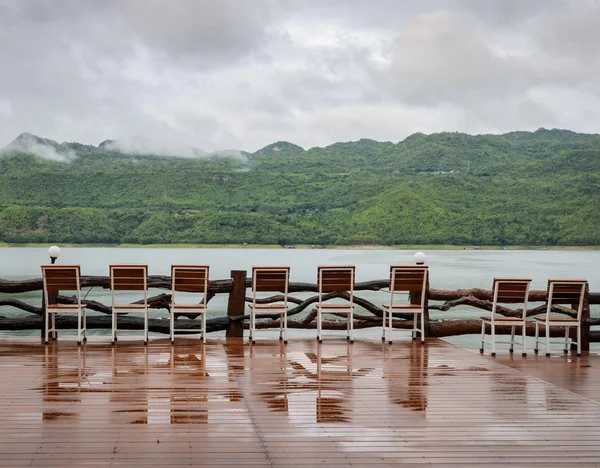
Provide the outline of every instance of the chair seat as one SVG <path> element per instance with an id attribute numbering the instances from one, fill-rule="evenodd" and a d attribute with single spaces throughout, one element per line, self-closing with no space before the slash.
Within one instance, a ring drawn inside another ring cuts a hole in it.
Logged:
<path id="1" fill-rule="evenodd" d="M 285 304 L 249 304 L 249 308 L 253 308 L 257 310 L 259 309 L 264 310 L 281 310 L 285 312 L 286 308 Z"/>
<path id="2" fill-rule="evenodd" d="M 495 322 L 523 322 L 523 319 L 515 317 L 497 317 L 496 319 L 495 317 Z M 482 319 L 480 320 L 491 322 L 492 318 L 491 316 L 485 316 L 480 318 Z"/>
<path id="3" fill-rule="evenodd" d="M 580 322 L 575 318 L 567 317 L 551 317 L 547 320 L 546 317 L 535 317 L 535 320 L 541 322 L 545 322 L 547 321 L 551 323 L 554 322 L 561 322 L 576 323 Z"/>
<path id="4" fill-rule="evenodd" d="M 322 313 L 350 313 L 354 311 L 354 304 L 318 304 L 317 307 Z"/>
<path id="5" fill-rule="evenodd" d="M 390 308 L 390 304 L 383 304 L 382 307 L 388 310 L 393 310 L 391 311 L 400 310 L 413 310 L 417 311 L 422 310 L 422 309 L 421 305 L 415 304 L 393 304 Z"/>
<path id="6" fill-rule="evenodd" d="M 114 305 L 113 308 L 117 310 L 121 309 L 132 310 L 132 309 L 139 310 L 143 310 L 147 308 L 148 308 L 148 306 L 143 304 L 125 304 L 123 305 Z"/>
<path id="7" fill-rule="evenodd" d="M 75 304 L 51 304 L 47 306 L 47 309 L 51 311 L 53 310 L 58 311 L 76 311 L 79 309 L 79 305 Z M 83 310 L 85 309 L 85 305 L 81 305 L 81 309 Z"/>
<path id="8" fill-rule="evenodd" d="M 180 309 L 187 310 L 205 310 L 206 306 L 202 304 L 174 304 L 170 304 L 171 309 L 176 310 L 182 310 Z"/>

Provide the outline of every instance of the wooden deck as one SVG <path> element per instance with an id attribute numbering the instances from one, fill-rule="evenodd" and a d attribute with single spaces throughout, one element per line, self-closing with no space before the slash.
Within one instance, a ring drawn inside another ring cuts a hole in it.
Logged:
<path id="1" fill-rule="evenodd" d="M 56 342 L 47 347 L 32 341 L 0 340 L 0 466 L 222 466 L 351 466 L 355 467 L 436 464 L 443 466 L 600 466 L 600 357 L 596 355 L 577 357 L 509 356 L 505 350 L 495 359 L 432 339 L 424 346 L 401 340 L 390 347 L 377 341 L 357 341 L 352 345 L 331 337 L 319 346 L 315 340 L 291 340 L 287 347 L 276 341 L 258 341 L 256 345 L 212 338 L 204 348 L 195 340 L 185 338 L 172 347 L 166 339 L 152 340 L 147 348 L 138 341 L 121 342 L 115 347 L 97 341 L 78 348 L 71 342 Z"/>

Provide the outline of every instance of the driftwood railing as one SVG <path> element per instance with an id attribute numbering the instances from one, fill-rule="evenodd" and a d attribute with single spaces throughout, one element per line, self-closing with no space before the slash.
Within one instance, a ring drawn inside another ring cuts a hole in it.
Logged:
<path id="1" fill-rule="evenodd" d="M 425 318 L 427 336 L 438 337 L 480 333 L 482 323 L 477 319 L 445 319 L 433 321 L 429 320 L 429 310 L 446 311 L 458 306 L 469 306 L 490 312 L 492 305 L 492 291 L 483 289 L 440 290 L 428 287 L 427 294 L 428 303 Z M 245 294 L 251 283 L 246 271 L 231 271 L 231 279 L 213 280 L 209 282 L 208 302 L 217 294 L 228 294 L 227 316 L 206 319 L 207 332 L 226 331 L 228 337 L 242 337 L 245 321 L 249 318 L 245 313 L 245 304 L 252 300 Z M 317 292 L 317 284 L 293 282 L 289 287 L 288 302 L 296 305 L 288 311 L 288 327 L 298 329 L 316 328 L 316 313 L 313 307 L 318 301 L 317 294 L 303 300 L 292 295 L 299 292 Z M 366 311 L 354 313 L 355 329 L 381 326 L 382 308 L 359 295 L 361 291 L 382 291 L 389 287 L 389 279 L 356 283 L 354 301 Z M 0 316 L 0 330 L 14 330 L 43 329 L 44 306 L 38 307 L 12 297 L 0 299 L 0 306 L 12 306 L 29 314 L 13 317 Z M 591 326 L 600 325 L 600 318 L 590 318 L 590 304 L 600 304 L 600 293 L 591 293 L 586 290 L 583 313 L 584 326 L 582 332 L 582 344 L 584 349 L 589 349 L 589 342 L 600 342 L 600 331 L 590 331 Z M 83 300 L 87 309 L 101 313 L 87 317 L 87 328 L 111 329 L 111 306 L 92 300 Z M 25 280 L 0 280 L 0 292 L 11 295 L 42 290 L 42 280 L 38 278 Z M 543 303 L 528 310 L 528 317 L 546 313 L 546 291 L 532 290 L 529 296 L 529 303 Z M 110 288 L 109 278 L 102 276 L 83 276 L 81 289 L 91 287 Z M 148 288 L 170 290 L 172 279 L 168 276 L 149 276 Z M 148 299 L 151 309 L 169 309 L 170 294 L 162 293 Z M 119 327 L 135 329 L 143 329 L 143 319 L 139 317 L 119 316 Z M 169 334 L 169 321 L 162 318 L 150 318 L 149 331 Z M 268 314 L 258 314 L 257 328 L 279 327 L 279 320 Z M 412 314 L 395 316 L 394 327 L 401 329 L 412 329 Z M 58 316 L 57 328 L 76 328 L 76 317 Z M 178 317 L 181 321 L 176 327 L 194 333 L 199 329 L 199 323 L 194 320 L 182 320 Z M 574 317 L 573 304 L 566 304 L 572 307 L 556 305 L 553 311 Z M 496 309 L 504 316 L 521 316 L 522 310 L 503 307 Z M 324 329 L 345 329 L 345 324 L 340 321 L 330 320 L 323 323 Z M 74 296 L 57 295 L 58 303 L 70 304 L 76 301 Z M 336 292 L 325 295 L 326 299 L 349 298 L 346 292 Z M 264 303 L 277 302 L 282 296 L 276 295 L 260 300 Z M 510 327 L 497 327 L 496 334 L 510 334 Z M 552 336 L 564 336 L 564 330 L 553 328 Z M 534 322 L 527 326 L 527 335 L 534 335 Z M 293 318 L 308 310 L 308 314 L 298 319 Z M 428 304 L 437 300 L 440 304 Z M 190 318 L 189 314 L 180 314 Z"/>

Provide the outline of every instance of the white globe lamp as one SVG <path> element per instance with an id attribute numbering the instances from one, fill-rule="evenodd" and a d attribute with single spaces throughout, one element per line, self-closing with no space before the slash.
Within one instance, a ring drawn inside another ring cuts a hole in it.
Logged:
<path id="1" fill-rule="evenodd" d="M 48 250 L 48 253 L 50 257 L 52 265 L 53 264 L 54 264 L 56 260 L 60 255 L 60 249 L 58 246 L 54 245 L 55 246 L 51 246 Z"/>
<path id="2" fill-rule="evenodd" d="M 425 264 L 426 256 L 423 252 L 416 252 L 414 256 L 414 260 L 417 265 L 423 265 Z"/>

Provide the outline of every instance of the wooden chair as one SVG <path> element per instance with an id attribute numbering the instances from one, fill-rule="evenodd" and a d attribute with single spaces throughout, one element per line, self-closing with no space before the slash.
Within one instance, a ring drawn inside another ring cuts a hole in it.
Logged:
<path id="1" fill-rule="evenodd" d="M 392 321 L 394 313 L 413 313 L 413 320 L 412 339 L 416 341 L 417 332 L 421 332 L 421 343 L 425 343 L 425 335 L 424 318 L 428 272 L 428 266 L 412 266 L 391 266 L 390 271 L 390 300 L 389 304 L 383 304 L 382 341 L 386 340 L 386 330 L 388 335 L 388 343 L 392 345 Z M 408 293 L 408 300 L 399 302 L 397 298 L 398 293 Z M 418 325 L 418 317 L 421 316 L 421 325 L 419 329 Z M 386 318 L 388 322 L 386 327 Z"/>
<path id="2" fill-rule="evenodd" d="M 147 298 L 148 266 L 140 264 L 114 264 L 109 266 L 110 272 L 110 281 L 112 300 L 112 345 L 117 341 L 117 318 L 118 314 L 133 313 L 140 313 L 144 314 L 144 344 L 147 345 L 148 341 L 148 303 Z M 143 299 L 137 303 L 117 303 L 115 295 L 115 291 L 143 291 Z"/>
<path id="3" fill-rule="evenodd" d="M 517 326 L 521 326 L 522 330 L 522 356 L 527 356 L 526 343 L 526 331 L 527 309 L 530 283 L 532 279 L 495 278 L 493 285 L 493 296 L 492 313 L 491 317 L 481 317 L 482 322 L 481 335 L 482 342 L 480 352 L 484 353 L 484 342 L 492 343 L 492 349 L 491 356 L 496 356 L 495 326 L 511 326 L 511 330 L 510 353 L 514 352 L 515 336 L 515 330 Z M 522 314 L 521 317 L 506 317 L 497 313 L 497 306 L 502 303 L 516 303 L 523 304 Z M 491 340 L 486 340 L 485 336 L 486 324 L 489 324 L 491 329 Z"/>
<path id="4" fill-rule="evenodd" d="M 208 295 L 209 273 L 209 266 L 205 265 L 171 265 L 171 275 L 172 283 L 170 311 L 170 335 L 171 343 L 174 344 L 175 334 L 176 331 L 189 331 L 189 329 L 175 329 L 175 318 L 176 314 L 189 314 L 195 317 L 201 315 L 201 328 L 202 344 L 206 343 L 206 314 Z M 176 303 L 176 292 L 186 293 L 186 299 L 202 294 L 202 299 L 198 302 L 193 303 L 187 302 Z"/>
<path id="5" fill-rule="evenodd" d="M 86 332 L 86 308 L 81 302 L 81 278 L 79 265 L 42 265 L 43 291 L 46 305 L 45 316 L 45 328 L 44 332 L 45 344 L 48 344 L 49 334 L 51 331 L 55 340 L 57 333 L 55 317 L 57 313 L 72 314 L 77 314 L 78 321 L 77 332 L 77 344 L 80 345 L 83 337 L 83 341 L 87 341 Z M 56 301 L 56 296 L 59 291 L 71 291 L 75 292 L 76 304 L 58 304 Z"/>
<path id="6" fill-rule="evenodd" d="M 290 270 L 290 266 L 278 267 L 252 267 L 252 285 L 253 299 L 251 304 L 249 304 L 250 314 L 249 340 L 255 344 L 256 322 L 256 312 L 274 312 L 279 315 L 280 321 L 280 331 L 279 340 L 283 340 L 284 344 L 287 344 L 287 328 L 288 294 Z M 275 303 L 264 304 L 259 302 L 258 293 L 267 293 L 279 292 L 283 293 L 283 299 Z"/>
<path id="7" fill-rule="evenodd" d="M 347 325 L 347 340 L 353 343 L 353 325 L 354 297 L 353 297 L 355 278 L 355 266 L 318 266 L 317 284 L 319 300 L 317 306 L 317 341 L 322 344 L 322 314 L 346 315 Z M 323 298 L 323 294 L 333 292 L 348 292 L 350 297 L 348 303 L 326 303 Z"/>
<path id="8" fill-rule="evenodd" d="M 564 354 L 568 353 L 569 345 L 575 343 L 570 337 L 570 327 L 577 327 L 577 355 L 581 357 L 581 334 L 582 314 L 584 302 L 584 298 L 587 284 L 587 280 L 551 279 L 548 281 L 547 298 L 547 307 L 545 317 L 535 317 L 535 353 L 539 353 L 539 330 L 540 324 L 544 324 L 546 336 L 546 356 L 550 356 L 550 327 L 564 327 L 565 331 Z M 552 308 L 555 303 L 564 304 L 569 304 L 574 308 L 570 311 L 576 312 L 577 317 L 551 317 Z"/>

